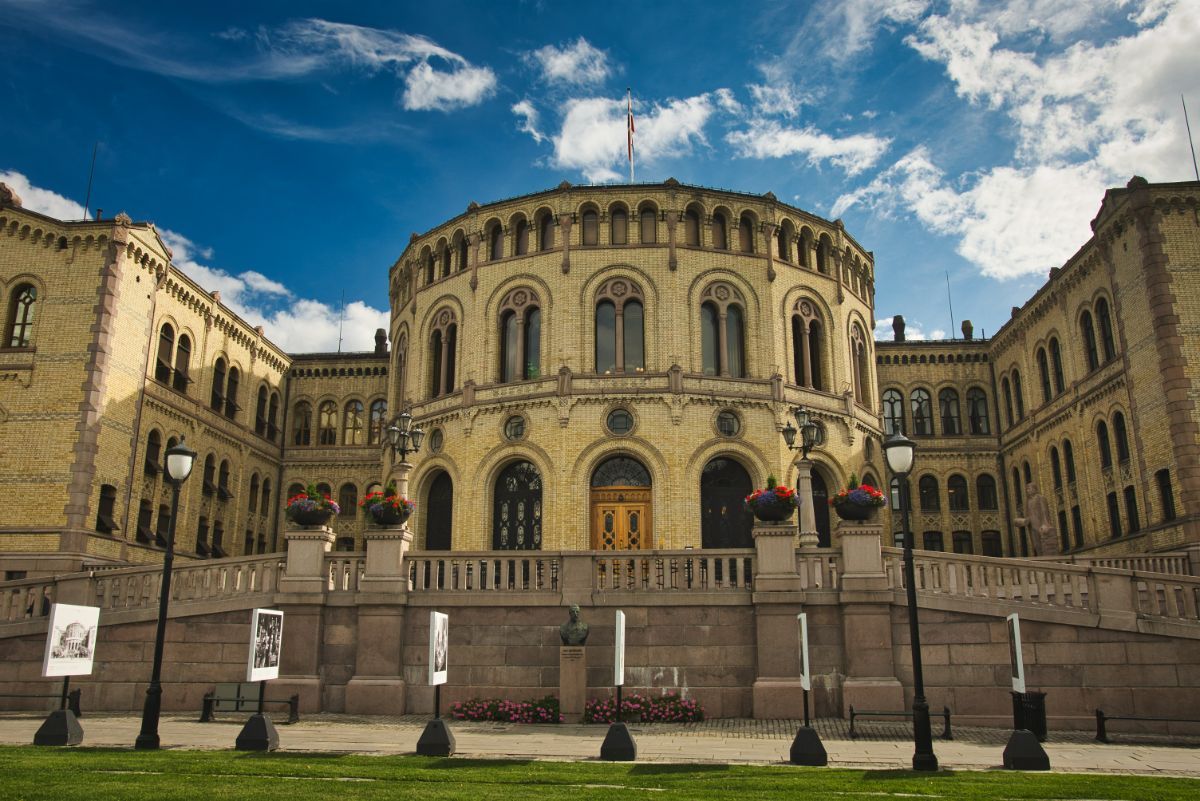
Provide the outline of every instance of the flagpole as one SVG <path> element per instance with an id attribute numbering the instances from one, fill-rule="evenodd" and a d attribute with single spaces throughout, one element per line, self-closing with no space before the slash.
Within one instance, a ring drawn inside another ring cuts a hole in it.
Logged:
<path id="1" fill-rule="evenodd" d="M 629 180 L 630 184 L 634 183 L 634 160 L 633 156 L 634 150 L 633 139 L 633 135 L 635 131 L 631 99 L 631 88 L 627 88 L 627 137 L 629 168 Z"/>

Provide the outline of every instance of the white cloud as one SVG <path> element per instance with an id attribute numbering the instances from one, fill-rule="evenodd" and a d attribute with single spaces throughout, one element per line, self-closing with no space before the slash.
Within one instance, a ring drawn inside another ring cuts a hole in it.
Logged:
<path id="1" fill-rule="evenodd" d="M 596 183 L 619 180 L 627 166 L 626 99 L 587 98 L 569 100 L 566 105 L 561 130 L 554 140 L 553 166 L 582 171 L 589 181 Z M 635 109 L 635 165 L 652 163 L 659 159 L 687 154 L 694 144 L 706 142 L 703 130 L 714 110 L 714 94 L 705 94 L 689 98 L 672 100 L 647 110 Z"/>
<path id="2" fill-rule="evenodd" d="M 601 83 L 611 74 L 606 52 L 596 48 L 581 36 L 573 43 L 557 47 L 549 45 L 524 54 L 526 62 L 538 67 L 544 79 L 552 82 L 580 86 L 596 85 Z"/>
<path id="3" fill-rule="evenodd" d="M 916 21 L 928 8 L 929 0 L 827 0 L 814 5 L 796 26 L 796 30 L 782 54 L 759 66 L 770 83 L 786 80 L 800 70 L 815 65 L 843 66 L 870 49 L 878 32 Z"/>
<path id="4" fill-rule="evenodd" d="M 738 155 L 749 158 L 782 158 L 795 155 L 804 157 L 809 165 L 818 166 L 824 161 L 828 161 L 853 176 L 876 164 L 892 140 L 868 134 L 857 134 L 837 139 L 810 126 L 802 128 L 787 128 L 775 121 L 757 118 L 750 121 L 747 129 L 729 133 L 725 139 L 736 148 Z"/>
<path id="5" fill-rule="evenodd" d="M 946 340 L 946 330 L 939 328 L 934 328 L 926 333 L 924 324 L 918 321 L 905 320 L 905 339 L 918 341 L 935 340 Z M 873 334 L 875 341 L 894 341 L 893 316 L 888 314 L 886 317 L 878 317 Z"/>
<path id="6" fill-rule="evenodd" d="M 429 63 L 423 62 L 413 67 L 406 79 L 406 87 L 403 97 L 404 108 L 410 110 L 436 110 L 445 111 L 477 105 L 493 93 L 496 85 L 495 74 L 488 68 L 462 66 L 450 72 L 436 71 Z"/>
<path id="7" fill-rule="evenodd" d="M 0 182 L 7 184 L 20 198 L 24 208 L 61 220 L 79 220 L 84 218 L 84 209 L 81 205 L 53 191 L 33 186 L 25 175 L 15 171 L 9 170 L 0 173 Z"/>
<path id="8" fill-rule="evenodd" d="M 814 102 L 814 97 L 811 93 L 801 92 L 789 82 L 782 82 L 774 85 L 760 84 L 748 85 L 754 104 L 754 112 L 758 115 L 780 115 L 792 119 L 798 115 L 800 107 Z"/>
<path id="9" fill-rule="evenodd" d="M 518 129 L 523 132 L 529 134 L 536 142 L 541 143 L 547 138 L 539 129 L 539 112 L 529 99 L 523 99 L 511 107 L 511 112 L 519 118 Z"/>

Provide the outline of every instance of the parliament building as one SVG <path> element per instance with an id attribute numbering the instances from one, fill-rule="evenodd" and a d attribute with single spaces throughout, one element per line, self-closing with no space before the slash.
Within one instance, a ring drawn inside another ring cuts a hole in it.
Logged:
<path id="1" fill-rule="evenodd" d="M 405 408 L 427 434 L 422 450 L 409 456 L 415 551 L 730 549 L 753 547 L 742 498 L 770 476 L 795 487 L 800 456 L 780 435 L 796 408 L 807 408 L 823 434 L 812 452 L 812 499 L 820 545 L 832 544 L 827 498 L 852 476 L 888 488 L 882 439 L 899 430 L 918 442 L 909 488 L 916 547 L 997 556 L 1166 552 L 1200 540 L 1200 183 L 1150 184 L 1137 177 L 1104 195 L 1090 238 L 993 336 L 930 341 L 907 341 L 898 317 L 893 341 L 874 341 L 876 256 L 841 225 L 765 196 L 676 183 L 556 188 L 467 210 L 412 239 L 387 274 L 391 321 L 371 352 L 288 354 L 178 269 L 155 226 L 126 217 L 63 222 L 23 208 L 19 197 L 0 184 L 0 296 L 4 301 L 0 369 L 0 566 L 7 580 L 161 559 L 171 510 L 162 454 L 182 438 L 199 455 L 191 478 L 183 484 L 176 538 L 180 557 L 197 560 L 281 551 L 285 498 L 311 482 L 344 507 L 334 524 L 338 550 L 362 551 L 365 524 L 356 502 L 398 474 L 383 429 Z M 1030 524 L 1047 510 L 1054 548 L 1046 548 Z M 890 529 L 899 536 L 901 515 L 890 514 Z"/>

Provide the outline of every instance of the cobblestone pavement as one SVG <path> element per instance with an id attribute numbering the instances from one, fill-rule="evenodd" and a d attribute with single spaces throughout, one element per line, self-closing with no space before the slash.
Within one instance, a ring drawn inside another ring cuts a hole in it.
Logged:
<path id="1" fill-rule="evenodd" d="M 741 764 L 784 764 L 799 721 L 778 720 L 720 719 L 690 724 L 630 724 L 640 761 Z M 1114 735 L 1115 744 L 1097 744 L 1089 732 L 1052 732 L 1045 748 L 1055 771 L 1188 776 L 1200 779 L 1200 737 Z M 457 744 L 456 757 L 469 758 L 597 760 L 606 729 L 597 725 L 530 725 L 505 723 L 449 721 Z M 359 716 L 322 714 L 308 715 L 296 725 L 277 724 L 281 750 L 379 754 L 413 754 L 427 716 Z M 889 721 L 856 722 L 859 739 L 849 740 L 847 720 L 825 719 L 813 721 L 828 752 L 831 767 L 893 769 L 910 767 L 912 754 L 911 725 Z M 1009 730 L 973 727 L 955 728 L 953 741 L 940 740 L 941 722 L 935 724 L 934 750 L 943 769 L 998 769 Z M 246 715 L 226 712 L 214 723 L 197 723 L 195 715 L 165 714 L 159 727 L 164 748 L 231 749 Z M 138 715 L 95 713 L 80 719 L 85 731 L 84 745 L 130 747 L 137 736 L 141 721 Z M 42 719 L 40 713 L 0 713 L 0 744 L 29 744 Z"/>

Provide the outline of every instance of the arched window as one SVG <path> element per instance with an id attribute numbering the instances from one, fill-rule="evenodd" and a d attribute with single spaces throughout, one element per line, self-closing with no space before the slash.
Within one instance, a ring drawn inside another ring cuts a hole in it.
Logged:
<path id="1" fill-rule="evenodd" d="M 830 271 L 829 266 L 829 257 L 831 245 L 831 241 L 827 234 L 822 234 L 817 244 L 816 252 L 817 272 L 827 275 Z"/>
<path id="2" fill-rule="evenodd" d="M 539 251 L 551 250 L 554 246 L 554 230 L 556 223 L 554 216 L 548 212 L 545 212 L 538 217 L 538 237 Z"/>
<path id="3" fill-rule="evenodd" d="M 717 283 L 707 287 L 701 294 L 702 364 L 706 373 L 734 377 L 745 377 L 744 349 L 745 337 L 744 300 L 739 290 L 727 283 Z"/>
<path id="4" fill-rule="evenodd" d="M 739 240 L 739 251 L 745 253 L 751 253 L 755 252 L 754 245 L 754 229 L 753 222 L 749 215 L 743 214 L 740 219 L 738 228 Z"/>
<path id="5" fill-rule="evenodd" d="M 459 271 L 465 271 L 469 266 L 469 245 L 467 237 L 460 235 L 457 241 L 457 266 Z"/>
<path id="6" fill-rule="evenodd" d="M 264 516 L 268 514 L 270 509 L 271 483 L 268 478 L 264 478 L 262 484 L 260 510 L 260 514 Z"/>
<path id="7" fill-rule="evenodd" d="M 700 238 L 700 215 L 695 207 L 689 207 L 684 214 L 684 245 L 699 247 L 701 243 Z"/>
<path id="8" fill-rule="evenodd" d="M 782 261 L 791 262 L 791 249 L 790 242 L 792 234 L 790 226 L 786 225 L 780 225 L 777 231 L 776 240 L 777 257 Z"/>
<path id="9" fill-rule="evenodd" d="M 97 532 L 104 534 L 111 534 L 118 529 L 114 516 L 114 512 L 117 494 L 117 490 L 114 485 L 102 484 L 100 489 L 95 528 Z"/>
<path id="10" fill-rule="evenodd" d="M 645 367 L 642 291 L 637 284 L 622 278 L 615 278 L 603 284 L 597 294 L 597 304 L 595 308 L 595 343 L 596 373 L 601 374 L 628 372 L 641 372 Z"/>
<path id="11" fill-rule="evenodd" d="M 595 246 L 599 244 L 599 218 L 597 212 L 593 209 L 589 209 L 583 212 L 582 217 L 581 245 L 585 246 Z"/>
<path id="12" fill-rule="evenodd" d="M 425 550 L 449 551 L 452 544 L 453 483 L 448 473 L 444 471 L 439 471 L 430 486 L 426 501 Z"/>
<path id="13" fill-rule="evenodd" d="M 644 244 L 656 243 L 657 225 L 657 215 L 655 209 L 649 205 L 641 209 L 639 214 L 640 228 L 640 242 Z"/>
<path id="14" fill-rule="evenodd" d="M 540 377 L 540 313 L 537 296 L 527 289 L 520 288 L 510 291 L 500 303 L 501 322 L 500 339 L 500 375 L 502 383 Z"/>
<path id="15" fill-rule="evenodd" d="M 1025 410 L 1023 399 L 1023 394 L 1020 373 L 1015 368 L 1012 372 L 1012 386 L 1016 412 L 1016 421 L 1024 420 Z"/>
<path id="16" fill-rule="evenodd" d="M 433 253 L 427 249 L 422 253 L 422 261 L 424 268 L 425 281 L 426 285 L 432 284 L 436 279 L 434 260 Z"/>
<path id="17" fill-rule="evenodd" d="M 910 398 L 914 436 L 929 436 L 933 435 L 931 396 L 928 391 L 921 387 L 912 391 Z"/>
<path id="18" fill-rule="evenodd" d="M 968 486 L 965 477 L 959 474 L 954 474 L 949 477 L 947 482 L 948 498 L 948 507 L 950 511 L 968 511 L 970 507 L 969 503 Z"/>
<path id="19" fill-rule="evenodd" d="M 440 267 L 439 271 L 441 279 L 447 277 L 451 274 L 451 253 L 448 245 L 444 240 L 439 243 L 438 252 L 438 260 Z"/>
<path id="20" fill-rule="evenodd" d="M 503 258 L 503 227 L 498 223 L 494 223 L 488 230 L 488 247 L 489 261 L 495 261 Z"/>
<path id="21" fill-rule="evenodd" d="M 1018 511 L 1023 507 L 1023 495 L 1019 469 L 1015 465 L 1012 469 L 1012 478 L 1015 504 Z"/>
<path id="22" fill-rule="evenodd" d="M 513 235 L 514 243 L 514 254 L 519 256 L 528 254 L 529 244 L 529 226 L 524 217 L 518 219 L 514 225 L 514 231 Z"/>
<path id="23" fill-rule="evenodd" d="M 270 395 L 268 411 L 267 437 L 270 441 L 275 442 L 278 432 L 278 418 L 280 398 L 278 392 L 272 391 Z"/>
<path id="24" fill-rule="evenodd" d="M 160 383 L 169 385 L 172 371 L 172 358 L 175 347 L 173 327 L 168 323 L 164 323 L 160 330 L 159 341 L 154 374 L 155 380 Z"/>
<path id="25" fill-rule="evenodd" d="M 202 491 L 204 495 L 213 495 L 217 492 L 216 477 L 216 464 L 214 455 L 210 453 L 205 457 L 204 467 L 202 477 Z"/>
<path id="26" fill-rule="evenodd" d="M 944 541 L 942 532 L 938 531 L 924 531 L 922 541 L 923 549 L 927 551 L 944 551 Z"/>
<path id="27" fill-rule="evenodd" d="M 365 440 L 363 415 L 364 409 L 363 403 L 358 400 L 351 400 L 344 406 L 343 425 L 343 445 L 363 445 Z"/>
<path id="28" fill-rule="evenodd" d="M 1061 489 L 1062 485 L 1062 481 L 1061 464 L 1059 454 L 1057 447 L 1052 446 L 1050 449 L 1050 457 L 1053 485 L 1056 490 Z"/>
<path id="29" fill-rule="evenodd" d="M 957 391 L 946 387 L 939 392 L 939 404 L 942 432 L 943 436 L 957 436 L 962 434 L 960 415 L 959 397 Z"/>
<path id="30" fill-rule="evenodd" d="M 1099 421 L 1096 428 L 1097 445 L 1100 457 L 1100 464 L 1103 469 L 1111 468 L 1112 464 L 1112 455 L 1107 426 L 1104 421 Z"/>
<path id="31" fill-rule="evenodd" d="M 297 482 L 291 484 L 288 489 L 287 497 L 289 500 L 305 493 L 306 490 L 303 484 Z"/>
<path id="32" fill-rule="evenodd" d="M 852 354 L 852 367 L 853 389 L 856 402 L 864 405 L 869 389 L 869 379 L 867 338 L 857 322 L 851 326 L 850 337 L 850 342 Z"/>
<path id="33" fill-rule="evenodd" d="M 358 500 L 356 484 L 351 483 L 345 483 L 340 487 L 338 503 L 340 508 L 340 516 L 348 517 L 352 517 L 356 514 Z"/>
<path id="34" fill-rule="evenodd" d="M 721 211 L 713 214 L 712 223 L 712 229 L 713 247 L 716 249 L 725 250 L 729 250 L 728 223 L 726 216 Z"/>
<path id="35" fill-rule="evenodd" d="M 332 488 L 327 482 L 321 482 L 316 485 L 316 487 L 318 494 L 323 497 L 332 499 Z"/>
<path id="36" fill-rule="evenodd" d="M 214 365 L 213 374 L 213 379 L 210 406 L 213 410 L 220 412 L 224 406 L 224 396 L 226 373 L 226 364 L 224 358 L 217 358 Z"/>
<path id="37" fill-rule="evenodd" d="M 305 401 L 301 401 L 296 404 L 293 415 L 293 446 L 307 446 L 311 444 L 312 411 L 312 405 Z"/>
<path id="38" fill-rule="evenodd" d="M 973 539 L 971 531 L 956 531 L 952 533 L 952 545 L 954 553 L 969 554 L 973 554 Z"/>
<path id="39" fill-rule="evenodd" d="M 19 348 L 31 347 L 33 343 L 33 325 L 35 316 L 37 296 L 37 289 L 31 284 L 21 284 L 14 289 L 9 309 L 7 339 L 8 347 Z"/>
<path id="40" fill-rule="evenodd" d="M 989 474 L 981 474 L 977 477 L 976 486 L 977 503 L 980 510 L 993 511 L 998 510 L 998 499 L 995 479 Z"/>
<path id="41" fill-rule="evenodd" d="M 178 339 L 175 358 L 172 386 L 174 390 L 186 394 L 188 386 L 191 381 L 189 374 L 191 347 L 191 341 L 189 335 L 181 333 Z"/>
<path id="42" fill-rule="evenodd" d="M 255 473 L 251 477 L 248 495 L 248 508 L 249 512 L 253 513 L 257 510 L 260 484 L 259 474 Z"/>
<path id="43" fill-rule="evenodd" d="M 610 243 L 613 245 L 626 245 L 628 242 L 628 212 L 622 207 L 614 207 L 610 212 Z"/>
<path id="44" fill-rule="evenodd" d="M 231 469 L 229 460 L 222 460 L 219 466 L 217 491 L 218 499 L 222 501 L 226 501 L 232 498 L 233 494 L 230 488 L 230 473 Z"/>
<path id="45" fill-rule="evenodd" d="M 1130 457 L 1130 452 L 1127 435 L 1125 419 L 1123 413 L 1117 411 L 1113 416 L 1112 420 L 1113 424 L 1113 433 L 1116 445 L 1117 459 L 1119 463 L 1125 463 L 1129 461 Z"/>
<path id="46" fill-rule="evenodd" d="M 903 511 L 905 500 L 901 484 L 898 478 L 894 477 L 890 481 L 889 487 L 890 489 L 890 508 L 896 511 Z"/>
<path id="47" fill-rule="evenodd" d="M 798 262 L 800 266 L 807 268 L 811 268 L 809 255 L 812 248 L 812 235 L 810 230 L 806 227 L 801 229 L 797 245 L 798 255 Z"/>
<path id="48" fill-rule="evenodd" d="M 162 452 L 161 435 L 157 429 L 152 429 L 147 436 L 146 450 L 144 464 L 144 473 L 151 476 L 157 476 L 162 469 L 161 456 Z"/>
<path id="49" fill-rule="evenodd" d="M 1099 365 L 1099 359 L 1092 317 L 1089 311 L 1084 311 L 1080 319 L 1080 326 L 1085 348 L 1085 353 L 1089 371 L 1095 370 Z"/>
<path id="50" fill-rule="evenodd" d="M 373 445 L 380 444 L 383 440 L 383 431 L 386 423 L 387 407 L 387 402 L 383 399 L 377 399 L 370 404 L 370 413 L 368 435 L 368 443 Z"/>
<path id="51" fill-rule="evenodd" d="M 1100 332 L 1100 338 L 1103 350 L 1104 359 L 1106 363 L 1115 358 L 1115 342 L 1108 301 L 1104 298 L 1099 298 L 1095 304 L 1096 316 Z"/>
<path id="52" fill-rule="evenodd" d="M 903 398 L 900 392 L 894 389 L 888 389 L 883 393 L 882 398 L 884 432 L 887 436 L 905 433 L 905 425 L 903 405 Z"/>
<path id="53" fill-rule="evenodd" d="M 1043 403 L 1048 403 L 1053 396 L 1047 354 L 1045 348 L 1038 348 L 1036 354 L 1036 358 L 1039 374 Z"/>
<path id="54" fill-rule="evenodd" d="M 492 550 L 531 550 L 540 549 L 542 544 L 542 487 L 541 478 L 536 466 L 527 461 L 518 461 L 505 468 L 497 478 L 494 489 L 494 509 Z"/>
<path id="55" fill-rule="evenodd" d="M 744 499 L 752 490 L 752 484 L 749 474 L 738 462 L 726 457 L 717 457 L 708 462 L 703 469 L 700 479 L 701 529 L 701 548 L 754 548 L 752 533 L 753 517 L 744 512 Z"/>
<path id="56" fill-rule="evenodd" d="M 336 404 L 332 401 L 325 401 L 320 404 L 318 415 L 318 445 L 337 445 L 337 411 Z"/>
<path id="57" fill-rule="evenodd" d="M 825 389 L 822 372 L 822 355 L 824 351 L 823 332 L 822 325 L 815 306 L 809 300 L 801 300 L 795 306 L 792 317 L 792 339 L 795 382 L 798 386 L 805 386 L 820 390 Z"/>
<path id="58" fill-rule="evenodd" d="M 430 379 L 431 397 L 438 397 L 452 392 L 455 385 L 456 344 L 457 326 L 455 313 L 448 308 L 444 308 L 436 315 L 430 340 L 431 370 Z"/>
<path id="59" fill-rule="evenodd" d="M 1050 347 L 1050 357 L 1056 395 L 1064 392 L 1065 388 L 1064 374 L 1060 344 L 1058 338 L 1051 338 L 1049 343 Z"/>
<path id="60" fill-rule="evenodd" d="M 238 368 L 231 366 L 228 370 L 225 395 L 224 412 L 225 416 L 230 419 L 235 419 L 236 415 L 240 408 L 237 402 L 240 375 Z"/>
<path id="61" fill-rule="evenodd" d="M 1005 414 L 1007 426 L 1011 428 L 1015 423 L 1015 418 L 1013 414 L 1012 394 L 1010 380 L 1006 375 L 1002 380 L 1001 384 L 1004 403 Z"/>
<path id="62" fill-rule="evenodd" d="M 1159 493 L 1161 513 L 1162 522 L 1168 522 L 1176 519 L 1176 510 L 1169 469 L 1164 468 L 1155 472 L 1155 480 Z"/>
<path id="63" fill-rule="evenodd" d="M 1068 483 L 1073 484 L 1076 482 L 1076 469 L 1073 454 L 1073 447 L 1070 440 L 1064 440 L 1063 445 L 1063 457 L 1065 465 L 1066 478 Z"/>
<path id="64" fill-rule="evenodd" d="M 261 436 L 265 436 L 267 423 L 266 418 L 268 393 L 265 385 L 261 385 L 257 393 L 256 400 L 255 425 L 255 433 Z"/>
<path id="65" fill-rule="evenodd" d="M 969 433 L 973 435 L 985 435 L 990 434 L 989 414 L 988 412 L 986 394 L 982 389 L 975 387 L 968 390 L 966 398 L 968 407 Z"/>
<path id="66" fill-rule="evenodd" d="M 932 475 L 926 475 L 921 477 L 918 483 L 919 499 L 920 510 L 924 512 L 932 512 L 940 510 L 940 506 L 939 487 L 937 478 Z"/>

